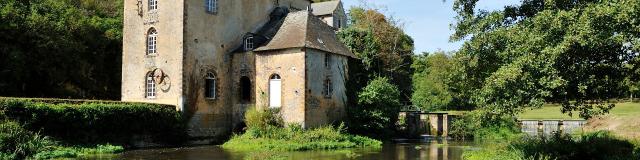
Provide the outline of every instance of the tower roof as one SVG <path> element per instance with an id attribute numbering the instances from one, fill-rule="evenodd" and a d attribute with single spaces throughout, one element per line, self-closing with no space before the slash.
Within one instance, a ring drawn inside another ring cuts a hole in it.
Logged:
<path id="1" fill-rule="evenodd" d="M 338 0 L 334 0 L 332 1 L 320 2 L 311 4 L 311 8 L 313 9 L 313 14 L 317 16 L 329 15 L 333 14 L 336 9 L 338 9 L 339 5 L 341 2 Z"/>
<path id="2" fill-rule="evenodd" d="M 356 56 L 341 42 L 337 38 L 333 29 L 328 25 L 307 11 L 299 11 L 297 12 L 289 13 L 273 37 L 264 45 L 254 50 L 255 51 L 263 51 L 284 49 L 291 48 L 308 48 L 315 49 L 344 56 L 356 58 Z"/>

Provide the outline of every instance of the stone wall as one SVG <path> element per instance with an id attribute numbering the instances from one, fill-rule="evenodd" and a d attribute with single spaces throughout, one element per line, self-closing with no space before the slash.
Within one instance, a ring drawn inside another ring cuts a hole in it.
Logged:
<path id="1" fill-rule="evenodd" d="M 345 89 L 346 75 L 347 57 L 312 49 L 307 49 L 306 56 L 306 69 L 307 73 L 306 80 L 306 123 L 308 127 L 315 127 L 328 124 L 335 123 L 343 119 L 346 114 L 345 107 L 347 103 L 346 88 Z M 332 91 L 329 97 L 325 97 L 325 84 L 328 78 L 331 82 Z M 325 66 L 325 55 L 330 57 L 329 62 L 329 67 Z"/>
<path id="2" fill-rule="evenodd" d="M 305 66 L 305 52 L 300 47 L 291 49 L 268 51 L 257 53 L 255 62 L 256 64 L 256 85 L 255 89 L 257 97 L 256 102 L 256 107 L 268 107 L 269 101 L 269 80 L 272 75 L 277 74 L 281 77 L 282 85 L 282 104 L 280 111 L 285 122 L 286 123 L 297 123 L 305 126 L 304 122 L 306 117 L 305 112 Z"/>

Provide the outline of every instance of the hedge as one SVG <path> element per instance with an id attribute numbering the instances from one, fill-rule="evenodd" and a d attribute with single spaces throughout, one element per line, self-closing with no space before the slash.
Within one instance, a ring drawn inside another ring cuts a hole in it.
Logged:
<path id="1" fill-rule="evenodd" d="M 130 145 L 135 141 L 144 140 L 164 144 L 177 144 L 182 142 L 187 138 L 186 135 L 185 123 L 180 112 L 176 111 L 174 106 L 169 105 L 142 103 L 133 103 L 113 101 L 108 101 L 45 99 L 5 98 L 0 98 L 0 114 L 0 118 L 18 122 L 25 128 L 31 131 L 37 132 L 72 144 L 93 144 L 108 143 L 124 145 Z"/>

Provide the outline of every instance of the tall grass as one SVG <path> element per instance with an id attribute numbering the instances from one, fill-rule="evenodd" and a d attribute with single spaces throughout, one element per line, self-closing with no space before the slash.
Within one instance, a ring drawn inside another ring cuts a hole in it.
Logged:
<path id="1" fill-rule="evenodd" d="M 223 144 L 223 148 L 228 149 L 244 151 L 293 151 L 316 150 L 331 150 L 347 148 L 365 147 L 380 148 L 383 142 L 369 138 L 345 133 L 345 127 L 342 125 L 335 127 L 331 126 L 327 126 L 311 129 L 303 129 L 300 125 L 294 124 L 289 124 L 285 127 L 276 110 L 262 110 L 250 109 L 246 114 L 246 118 L 248 129 L 243 135 L 235 135 L 227 142 Z"/>

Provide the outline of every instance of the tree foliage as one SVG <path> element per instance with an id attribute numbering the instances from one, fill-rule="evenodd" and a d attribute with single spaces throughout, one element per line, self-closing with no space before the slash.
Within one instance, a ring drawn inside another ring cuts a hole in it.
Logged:
<path id="1" fill-rule="evenodd" d="M 358 95 L 358 106 L 350 108 L 354 112 L 350 115 L 352 119 L 357 125 L 350 126 L 353 130 L 361 132 L 364 134 L 371 134 L 371 130 L 380 135 L 382 133 L 392 131 L 402 105 L 399 100 L 400 98 L 400 92 L 396 86 L 390 83 L 389 79 L 384 77 L 378 77 L 370 81 L 370 82 Z"/>
<path id="2" fill-rule="evenodd" d="M 412 90 L 411 81 L 412 70 L 410 66 L 412 62 L 412 58 L 414 46 L 412 38 L 406 34 L 393 18 L 385 15 L 374 9 L 368 9 L 357 7 L 350 9 L 349 16 L 351 21 L 349 27 L 342 29 L 337 33 L 339 38 L 359 57 L 360 61 L 355 61 L 356 65 L 349 69 L 358 68 L 354 70 L 362 70 L 362 72 L 357 72 L 349 78 L 365 80 L 359 84 L 360 88 L 366 85 L 367 81 L 379 76 L 388 77 L 392 83 L 400 87 L 402 101 L 409 101 Z"/>
<path id="3" fill-rule="evenodd" d="M 626 90 L 622 82 L 626 77 L 633 77 L 631 73 L 637 65 L 640 48 L 640 0 L 525 0 L 519 5 L 509 6 L 497 11 L 476 10 L 475 5 L 478 0 L 455 0 L 454 9 L 458 14 L 454 33 L 451 37 L 452 41 L 467 40 L 458 53 L 459 64 L 453 67 L 455 72 L 452 78 L 458 86 L 453 87 L 460 93 L 469 97 L 472 103 L 489 111 L 495 115 L 514 115 L 526 108 L 539 107 L 544 103 L 550 101 L 563 103 L 563 112 L 579 111 L 581 117 L 586 118 L 606 112 L 612 108 L 612 104 L 607 103 L 608 99 L 618 97 Z M 630 65 L 634 67 L 624 67 Z"/>
<path id="4" fill-rule="evenodd" d="M 109 1 L 87 0 L 0 0 L 0 44 L 0 96 L 39 97 L 84 98 L 118 99 L 120 90 L 120 82 L 122 34 L 122 0 Z"/>
<path id="5" fill-rule="evenodd" d="M 456 109 L 452 104 L 453 97 L 450 93 L 448 83 L 451 71 L 453 61 L 452 57 L 441 51 L 432 54 L 426 53 L 414 56 L 412 67 L 414 69 L 413 80 L 414 93 L 411 100 L 413 105 L 417 106 L 423 110 L 432 111 L 437 110 Z"/>

